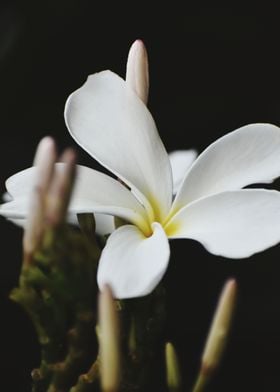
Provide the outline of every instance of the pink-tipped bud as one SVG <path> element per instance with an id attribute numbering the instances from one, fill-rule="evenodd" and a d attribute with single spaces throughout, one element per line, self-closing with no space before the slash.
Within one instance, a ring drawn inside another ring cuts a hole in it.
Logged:
<path id="1" fill-rule="evenodd" d="M 44 137 L 38 145 L 35 156 L 34 163 L 36 167 L 33 189 L 30 196 L 30 206 L 24 233 L 23 242 L 23 246 L 25 257 L 25 261 L 29 259 L 39 244 L 43 230 L 44 220 L 44 214 L 46 193 L 53 175 L 54 165 L 56 158 L 56 150 L 55 143 L 51 137 Z"/>
<path id="2" fill-rule="evenodd" d="M 126 74 L 126 81 L 128 84 L 135 92 L 142 101 L 147 105 L 149 90 L 149 78 L 148 61 L 148 57 L 146 49 L 144 43 L 140 40 L 136 40 L 132 45 L 129 52 L 128 56 Z"/>

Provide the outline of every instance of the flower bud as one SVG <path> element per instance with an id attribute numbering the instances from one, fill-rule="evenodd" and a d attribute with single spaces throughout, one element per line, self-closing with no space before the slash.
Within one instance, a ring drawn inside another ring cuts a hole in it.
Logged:
<path id="1" fill-rule="evenodd" d="M 39 244 L 42 235 L 44 218 L 45 200 L 46 193 L 52 178 L 56 156 L 56 151 L 55 144 L 52 138 L 46 137 L 42 139 L 37 148 L 34 163 L 37 169 L 32 192 L 30 196 L 30 201 L 29 212 L 25 228 L 23 240 L 23 246 L 25 257 L 25 261 L 29 259 Z"/>
<path id="2" fill-rule="evenodd" d="M 172 343 L 168 342 L 165 347 L 166 370 L 167 383 L 168 389 L 172 392 L 179 391 L 181 388 L 181 377 L 177 355 L 174 347 Z"/>
<path id="3" fill-rule="evenodd" d="M 193 392 L 199 392 L 203 391 L 205 386 L 208 382 L 219 365 L 226 345 L 229 334 L 234 312 L 236 301 L 237 288 L 236 281 L 232 279 L 227 282 L 224 287 L 218 303 L 207 339 L 202 357 L 202 362 L 200 372 L 195 386 Z"/>
<path id="4" fill-rule="evenodd" d="M 73 183 L 74 183 L 75 171 L 76 156 L 75 152 L 71 149 L 67 149 L 62 155 L 61 160 L 64 164 L 61 166 L 56 166 L 51 185 L 50 186 L 47 197 L 46 216 L 47 223 L 53 226 L 59 225 L 64 221 L 66 214 L 72 191 Z"/>
<path id="5" fill-rule="evenodd" d="M 149 91 L 149 82 L 148 59 L 147 52 L 145 46 L 141 40 L 136 40 L 131 47 L 128 56 L 126 74 L 126 81 L 144 103 L 147 104 Z"/>
<path id="6" fill-rule="evenodd" d="M 120 368 L 121 355 L 120 354 L 120 341 L 119 322 L 115 304 L 110 287 L 109 286 L 105 286 L 100 294 L 99 301 L 99 334 L 98 332 L 99 342 L 100 368 L 101 386 L 103 392 L 115 392 L 119 390 L 120 376 L 121 373 Z"/>

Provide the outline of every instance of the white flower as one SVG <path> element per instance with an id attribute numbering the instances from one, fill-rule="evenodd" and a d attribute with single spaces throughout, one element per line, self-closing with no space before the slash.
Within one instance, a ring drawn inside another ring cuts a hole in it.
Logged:
<path id="1" fill-rule="evenodd" d="M 147 105 L 149 90 L 149 78 L 148 55 L 144 43 L 140 40 L 136 40 L 132 45 L 129 51 L 127 62 L 126 75 L 126 82 L 143 102 Z M 187 170 L 191 165 L 197 156 L 197 152 L 194 150 L 178 150 L 170 153 L 169 156 L 172 172 L 173 180 L 173 193 L 176 194 Z M 10 178 L 7 182 L 7 187 L 12 188 L 13 196 L 7 192 L 2 196 L 3 202 L 8 202 L 15 198 L 19 198 L 27 200 L 29 192 L 32 192 L 32 181 L 28 180 L 23 188 L 19 185 L 19 194 L 11 184 L 18 182 L 18 176 Z M 103 236 L 110 234 L 115 230 L 115 224 L 114 217 L 110 215 L 95 213 L 95 225 L 97 234 Z M 28 214 L 22 219 L 8 219 L 17 225 L 25 228 L 26 224 L 26 218 Z M 78 220 L 76 214 L 70 214 L 68 216 L 68 222 L 75 225 L 78 225 Z M 82 177 L 87 170 L 79 167 L 80 177 Z M 25 176 L 29 174 L 25 171 Z M 79 188 L 83 187 L 80 183 Z"/>
<path id="2" fill-rule="evenodd" d="M 97 171 L 78 165 L 76 182 L 69 210 L 69 219 L 73 221 L 77 213 L 94 212 L 96 217 L 98 233 L 112 232 L 102 253 L 98 273 L 98 283 L 101 288 L 107 283 L 112 287 L 116 297 L 125 298 L 141 296 L 150 293 L 162 278 L 169 261 L 169 238 L 190 238 L 201 242 L 211 253 L 231 258 L 244 258 L 280 242 L 280 192 L 258 189 L 241 189 L 250 184 L 271 182 L 280 175 L 280 131 L 278 127 L 268 124 L 254 124 L 243 127 L 221 138 L 211 145 L 192 163 L 196 156 L 194 150 L 174 152 L 168 156 L 158 134 L 155 124 L 146 106 L 149 84 L 147 53 L 142 41 L 135 41 L 130 50 L 127 65 L 126 82 L 114 74 L 108 71 L 90 76 L 84 85 L 70 96 L 66 104 L 65 117 L 70 132 L 76 141 L 92 156 L 115 175 L 121 182 Z M 0 206 L 0 213 L 18 224 L 24 224 L 29 208 L 29 200 L 33 185 L 36 168 L 29 168 L 9 178 L 6 183 L 8 192 L 12 200 Z M 113 216 L 118 216 L 129 223 L 114 231 Z M 61 165 L 56 165 L 56 170 L 60 169 Z"/>
<path id="3" fill-rule="evenodd" d="M 250 124 L 230 133 L 210 145 L 196 160 L 187 172 L 174 201 L 172 195 L 172 178 L 170 162 L 151 115 L 145 105 L 121 78 L 108 70 L 89 77 L 85 84 L 70 96 L 66 104 L 65 115 L 67 125 L 72 136 L 86 151 L 123 182 L 126 186 L 109 176 L 88 168 L 79 166 L 76 184 L 70 207 L 70 213 L 94 212 L 109 214 L 123 218 L 128 224 L 116 229 L 109 238 L 101 256 L 98 272 L 98 283 L 101 288 L 108 282 L 117 298 L 137 297 L 150 293 L 160 281 L 167 268 L 170 253 L 168 239 L 187 238 L 199 241 L 211 253 L 230 258 L 246 258 L 280 242 L 280 192 L 261 189 L 240 189 L 250 184 L 269 183 L 280 175 L 280 128 L 269 124 Z M 16 174 L 7 181 L 7 189 L 14 200 L 1 206 L 0 213 L 11 218 L 18 219 L 26 217 L 26 201 L 34 173 L 32 168 Z"/>

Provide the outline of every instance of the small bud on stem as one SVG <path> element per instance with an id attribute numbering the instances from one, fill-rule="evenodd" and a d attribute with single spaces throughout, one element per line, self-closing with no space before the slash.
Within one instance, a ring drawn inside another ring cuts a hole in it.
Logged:
<path id="1" fill-rule="evenodd" d="M 119 390 L 120 378 L 121 370 L 120 339 L 119 322 L 115 304 L 110 287 L 109 286 L 105 286 L 100 294 L 99 301 L 99 326 L 100 368 L 101 386 L 103 392 L 115 392 Z"/>
<path id="2" fill-rule="evenodd" d="M 24 259 L 25 261 L 30 260 L 41 239 L 44 227 L 45 196 L 53 175 L 54 165 L 56 158 L 56 151 L 55 144 L 52 138 L 48 137 L 44 137 L 38 145 L 34 160 L 34 166 L 36 166 L 37 170 L 32 193 L 31 192 L 29 211 L 25 228 L 23 239 Z"/>
<path id="3" fill-rule="evenodd" d="M 25 265 L 29 264 L 32 260 L 33 255 L 40 245 L 46 227 L 53 227 L 64 222 L 72 190 L 74 180 L 76 156 L 75 152 L 69 149 L 64 152 L 61 158 L 63 165 L 59 166 L 54 165 L 57 158 L 55 143 L 51 137 L 46 137 L 39 143 L 34 161 L 36 168 L 33 190 L 30 196 L 30 206 L 23 238 L 24 260 Z"/>
<path id="4" fill-rule="evenodd" d="M 165 353 L 167 378 L 167 382 L 168 390 L 171 392 L 179 392 L 181 389 L 181 377 L 177 355 L 174 346 L 169 341 L 166 345 L 165 349 Z"/>
<path id="5" fill-rule="evenodd" d="M 74 151 L 68 148 L 62 155 L 61 160 L 64 164 L 56 168 L 47 196 L 46 217 L 46 222 L 52 226 L 56 226 L 62 223 L 65 219 L 68 206 L 74 181 L 75 167 L 76 159 L 76 155 Z"/>
<path id="6" fill-rule="evenodd" d="M 224 287 L 218 303 L 207 339 L 202 357 L 201 369 L 196 383 L 193 392 L 202 392 L 219 365 L 226 345 L 229 334 L 234 312 L 236 302 L 237 288 L 236 281 L 232 279 L 227 282 Z"/>

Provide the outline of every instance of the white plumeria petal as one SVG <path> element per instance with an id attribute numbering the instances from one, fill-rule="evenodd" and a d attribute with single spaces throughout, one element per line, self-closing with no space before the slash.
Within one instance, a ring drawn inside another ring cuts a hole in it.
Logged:
<path id="1" fill-rule="evenodd" d="M 114 295 L 118 298 L 129 298 L 143 296 L 149 294 L 156 286 L 162 278 L 166 270 L 169 261 L 170 249 L 166 235 L 160 224 L 154 222 L 153 227 L 153 234 L 149 237 L 145 237 L 135 226 L 129 225 L 122 226 L 113 233 L 109 238 L 100 258 L 97 278 L 100 289 L 107 284 L 112 288 Z"/>
<path id="2" fill-rule="evenodd" d="M 28 215 L 29 203 L 29 198 L 27 197 L 22 197 L 0 205 L 0 215 L 12 221 L 15 220 L 25 220 L 25 222 Z"/>
<path id="3" fill-rule="evenodd" d="M 224 192 L 203 198 L 192 203 L 179 211 L 165 228 L 169 238 L 188 238 L 196 240 L 203 244 L 210 253 L 230 258 L 245 258 L 250 256 L 255 253 L 262 251 L 276 244 L 280 241 L 280 192 L 261 189 L 245 189 L 241 190 Z"/>
<path id="4" fill-rule="evenodd" d="M 26 226 L 26 219 L 22 218 L 23 219 L 8 219 L 9 221 L 18 226 L 22 228 L 25 228 Z M 77 226 L 79 225 L 78 220 L 76 215 L 70 215 L 70 213 L 67 217 L 67 222 L 70 224 Z M 104 236 L 105 233 L 103 229 L 105 227 L 103 222 L 102 226 L 101 231 Z M 113 218 L 108 215 L 101 215 L 103 216 Z M 108 232 L 109 231 L 106 231 L 106 235 Z"/>
<path id="5" fill-rule="evenodd" d="M 161 218 L 168 213 L 172 199 L 172 177 L 170 164 L 167 153 L 158 134 L 153 118 L 145 105 L 125 82 L 117 75 L 109 71 L 106 71 L 89 76 L 85 84 L 68 98 L 65 110 L 66 123 L 72 136 L 86 151 L 128 185 L 141 200 L 148 209 L 151 204 L 157 214 L 156 219 Z"/>
<path id="6" fill-rule="evenodd" d="M 196 151 L 192 149 L 188 150 L 176 150 L 169 153 L 169 157 L 171 165 L 173 178 L 173 194 L 176 194 L 188 170 L 197 157 L 197 155 L 198 155 Z"/>
<path id="7" fill-rule="evenodd" d="M 76 180 L 69 208 L 69 214 L 93 212 L 116 215 L 137 225 L 145 230 L 147 227 L 145 210 L 129 190 L 118 181 L 106 175 L 89 168 L 82 166 L 77 166 Z M 32 191 L 36 171 L 36 167 L 31 167 L 16 174 L 8 179 L 6 183 L 7 189 L 13 200 L 0 206 L 0 214 L 9 218 L 18 219 L 26 218 L 28 211 L 28 200 Z M 56 163 L 56 171 L 63 167 L 63 163 Z"/>
<path id="8" fill-rule="evenodd" d="M 11 195 L 7 192 L 6 192 L 2 195 L 2 199 L 4 202 L 8 202 L 12 200 L 13 199 Z"/>
<path id="9" fill-rule="evenodd" d="M 280 175 L 280 128 L 270 124 L 251 124 L 240 128 L 222 137 L 208 147 L 197 159 L 191 167 L 175 199 L 173 206 L 173 211 L 177 211 L 192 201 L 213 194 L 229 190 L 236 190 L 253 183 L 270 183 Z"/>
<path id="10" fill-rule="evenodd" d="M 100 214 L 94 214 L 95 218 L 95 229 L 97 234 L 102 236 L 107 235 L 113 232 L 115 228 L 114 217 L 110 215 Z M 68 214 L 67 218 L 67 222 L 73 225 L 79 226 L 78 220 L 76 214 L 72 215 Z M 24 228 L 26 223 L 26 219 L 10 219 L 8 220 L 20 227 Z M 8 202 L 13 200 L 12 196 L 7 192 L 5 192 L 2 196 L 2 198 L 4 202 Z"/>
<path id="11" fill-rule="evenodd" d="M 115 229 L 115 224 L 114 217 L 110 215 L 100 214 L 94 214 L 95 218 L 96 233 L 101 236 L 107 235 L 112 233 Z"/>
<path id="12" fill-rule="evenodd" d="M 16 225 L 17 226 L 18 226 L 24 229 L 26 225 L 26 219 L 9 219 L 9 221 Z"/>

